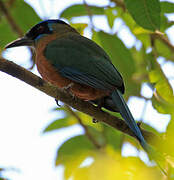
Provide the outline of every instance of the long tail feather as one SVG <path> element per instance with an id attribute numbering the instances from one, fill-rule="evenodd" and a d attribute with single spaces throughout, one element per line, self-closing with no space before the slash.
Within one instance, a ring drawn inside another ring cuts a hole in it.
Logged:
<path id="1" fill-rule="evenodd" d="M 124 119 L 129 127 L 133 132 L 139 141 L 144 150 L 149 154 L 150 158 L 151 158 L 155 161 L 165 175 L 165 172 L 161 166 L 161 162 L 164 162 L 164 160 L 163 156 L 147 143 L 144 138 L 141 132 L 132 115 L 125 101 L 122 96 L 121 92 L 119 90 L 115 90 L 114 92 L 113 90 L 112 97 L 113 101 L 118 109 L 119 109 L 121 115 Z"/>
<path id="2" fill-rule="evenodd" d="M 129 127 L 134 133 L 137 138 L 140 142 L 143 147 L 145 143 L 146 144 L 144 137 L 143 137 L 141 132 L 132 115 L 125 101 L 122 96 L 122 94 L 118 91 L 120 90 L 114 90 L 112 94 L 112 98 L 114 102 L 119 110 L 121 115 L 124 119 L 128 125 Z"/>

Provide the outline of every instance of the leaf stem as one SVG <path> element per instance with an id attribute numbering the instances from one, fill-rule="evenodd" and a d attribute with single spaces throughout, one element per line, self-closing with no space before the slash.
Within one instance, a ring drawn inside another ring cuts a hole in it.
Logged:
<path id="1" fill-rule="evenodd" d="M 108 113 L 93 105 L 88 102 L 82 100 L 72 96 L 72 95 L 65 91 L 45 81 L 31 72 L 20 66 L 14 63 L 13 62 L 0 57 L 0 71 L 4 72 L 16 78 L 21 80 L 26 83 L 41 91 L 50 96 L 57 99 L 78 110 L 93 117 L 99 121 L 100 121 L 116 129 L 133 137 L 136 138 L 130 129 L 125 122 L 121 119 Z M 141 130 L 146 140 L 150 143 L 157 141 L 161 141 L 161 139 L 153 133 L 142 129 Z M 153 139 L 155 141 L 150 141 Z"/>

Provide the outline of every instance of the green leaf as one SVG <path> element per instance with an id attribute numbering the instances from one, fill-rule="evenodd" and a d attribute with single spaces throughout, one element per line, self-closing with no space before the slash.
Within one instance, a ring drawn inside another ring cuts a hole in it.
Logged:
<path id="1" fill-rule="evenodd" d="M 150 37 L 148 34 L 139 34 L 135 36 L 143 43 L 143 44 L 146 49 L 150 47 L 151 46 Z"/>
<path id="2" fill-rule="evenodd" d="M 174 22 L 173 21 L 169 21 L 167 17 L 163 14 L 161 14 L 161 25 L 160 30 L 161 32 L 165 32 L 165 30 L 173 25 L 174 25 Z"/>
<path id="3" fill-rule="evenodd" d="M 132 80 L 133 73 L 134 73 L 136 69 L 134 60 L 131 54 L 129 49 L 127 49 L 123 43 L 116 35 L 112 35 L 104 32 L 102 31 L 97 32 L 93 31 L 93 34 L 92 39 L 98 43 L 107 53 L 110 57 L 112 62 L 118 70 L 122 75 L 126 85 L 126 95 L 128 96 L 133 95 L 131 94 L 137 95 L 137 92 L 139 92 L 139 86 L 134 84 L 136 83 Z"/>
<path id="4" fill-rule="evenodd" d="M 41 20 L 33 9 L 33 8 L 23 1 L 19 0 L 16 0 L 13 4 L 9 9 L 10 14 L 11 14 L 14 19 L 16 23 L 19 27 L 24 33 L 30 29 L 30 28 Z M 7 21 L 4 16 L 3 16 L 0 21 L 0 47 L 2 47 L 3 48 L 6 44 L 15 39 L 18 37 L 18 33 L 17 35 L 16 32 L 13 31 L 11 27 Z"/>
<path id="5" fill-rule="evenodd" d="M 41 20 L 32 7 L 25 2 L 20 0 L 16 0 L 12 7 L 10 11 L 12 15 L 16 22 L 19 26 L 24 32 L 28 31 L 31 27 L 41 21 Z"/>
<path id="6" fill-rule="evenodd" d="M 165 1 L 166 2 L 160 2 L 161 8 L 161 12 L 164 13 L 174 13 L 174 3 Z"/>
<path id="7" fill-rule="evenodd" d="M 101 146 L 105 144 L 105 139 L 102 133 L 102 132 L 99 131 L 95 128 L 91 126 L 87 126 L 89 132 L 92 137 L 97 141 L 100 146 L 101 144 Z"/>
<path id="8" fill-rule="evenodd" d="M 82 35 L 84 34 L 84 32 L 85 28 L 89 25 L 88 24 L 84 23 L 79 23 L 71 24 L 73 23 L 69 24 L 74 28 Z"/>
<path id="9" fill-rule="evenodd" d="M 165 114 L 171 114 L 169 113 L 173 112 L 174 107 L 174 103 L 173 105 L 168 103 L 167 102 L 163 100 L 158 97 L 155 97 L 158 95 L 154 96 L 156 95 L 153 95 L 152 99 L 151 99 L 153 107 L 160 113 Z"/>
<path id="10" fill-rule="evenodd" d="M 116 35 L 112 35 L 104 32 L 103 31 L 95 32 L 94 30 L 92 39 L 95 41 L 104 48 L 105 52 L 106 51 L 110 57 L 112 61 L 124 77 L 130 78 L 135 71 L 135 66 L 134 61 L 129 50 L 127 49 L 123 43 Z"/>
<path id="11" fill-rule="evenodd" d="M 63 128 L 68 127 L 72 125 L 77 124 L 77 121 L 74 117 L 70 116 L 72 117 L 68 117 L 60 119 L 54 121 L 50 124 L 44 129 L 43 133 L 48 132 L 55 130 L 57 130 Z"/>
<path id="12" fill-rule="evenodd" d="M 100 132 L 101 132 L 102 128 L 102 124 L 100 123 L 93 123 L 92 120 L 91 116 L 90 116 L 79 111 L 76 112 L 82 121 L 84 125 L 93 127 L 95 129 Z"/>
<path id="13" fill-rule="evenodd" d="M 119 13 L 120 16 L 128 27 L 129 27 L 132 32 L 134 28 L 135 28 L 136 24 L 136 23 L 130 14 L 126 12 L 121 12 L 123 13 Z"/>
<path id="14" fill-rule="evenodd" d="M 122 137 L 121 139 L 122 133 L 118 131 L 113 128 L 109 127 L 105 125 L 104 124 L 104 129 L 103 133 L 105 136 L 107 144 L 111 145 L 113 148 L 114 149 L 118 151 L 119 150 L 120 152 L 121 148 L 120 150 L 122 143 Z"/>
<path id="15" fill-rule="evenodd" d="M 166 59 L 170 59 L 173 53 L 171 50 L 170 48 L 169 50 L 169 47 L 161 41 L 157 39 L 155 41 L 155 46 L 159 56 L 162 56 L 166 58 Z"/>
<path id="16" fill-rule="evenodd" d="M 160 5 L 159 0 L 125 0 L 125 3 L 128 10 L 131 15 L 136 22 L 138 24 L 144 28 L 149 30 L 156 31 L 154 30 L 160 29 Z"/>
<path id="17" fill-rule="evenodd" d="M 4 17 L 3 17 L 0 22 L 0 47 L 2 48 L 10 42 L 15 39 L 17 39 L 18 35 L 17 37 L 16 33 L 14 33 Z"/>
<path id="18" fill-rule="evenodd" d="M 76 157 L 80 157 L 82 155 L 84 157 L 83 155 L 85 154 L 89 154 L 90 152 L 91 151 L 95 149 L 95 147 L 93 145 L 85 135 L 78 135 L 80 136 L 76 136 L 64 142 L 58 150 L 56 160 L 56 166 L 61 164 L 64 165 L 68 162 L 73 161 Z M 83 157 L 82 159 L 84 159 Z"/>
<path id="19" fill-rule="evenodd" d="M 103 15 L 104 13 L 104 9 L 103 7 L 91 6 L 86 6 L 83 4 L 75 4 L 77 5 L 73 5 L 63 10 L 64 11 L 60 13 L 60 18 L 65 18 L 69 20 L 74 17 L 85 16 L 90 14 L 93 15 Z"/>
<path id="20" fill-rule="evenodd" d="M 172 88 L 161 68 L 159 64 L 154 59 L 150 60 L 152 61 L 151 66 L 149 70 L 149 78 L 151 83 L 155 84 L 156 92 L 157 93 L 156 97 L 160 98 L 163 101 L 165 101 L 170 104 L 174 104 L 174 97 Z M 150 54 L 149 56 L 149 61 L 150 59 Z"/>
<path id="21" fill-rule="evenodd" d="M 142 127 L 140 128 L 147 130 L 147 131 L 152 132 L 157 135 L 159 136 L 162 134 L 158 132 L 160 131 L 158 131 L 154 128 L 147 124 L 143 122 L 142 121 L 140 125 Z M 152 138 L 153 140 L 153 137 Z"/>

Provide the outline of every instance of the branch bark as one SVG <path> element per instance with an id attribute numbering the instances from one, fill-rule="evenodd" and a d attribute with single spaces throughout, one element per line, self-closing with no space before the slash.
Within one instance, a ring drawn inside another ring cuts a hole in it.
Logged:
<path id="1" fill-rule="evenodd" d="M 97 107 L 87 102 L 72 96 L 72 95 L 65 91 L 56 87 L 45 81 L 31 72 L 16 64 L 11 61 L 5 59 L 1 57 L 0 58 L 0 71 L 1 71 L 21 80 L 30 85 L 50 96 L 57 99 L 74 108 L 82 112 L 87 114 L 101 122 L 106 124 L 116 129 L 133 137 L 135 137 L 131 130 L 130 129 L 124 121 L 117 117 L 113 116 Z M 159 142 L 159 137 L 154 134 L 154 133 L 146 131 L 141 129 L 142 133 L 147 141 L 150 143 L 157 141 Z"/>
<path id="2" fill-rule="evenodd" d="M 121 0 L 111 0 L 111 1 L 116 3 L 116 6 L 121 7 L 123 10 L 124 12 L 126 9 L 126 7 L 123 1 Z"/>

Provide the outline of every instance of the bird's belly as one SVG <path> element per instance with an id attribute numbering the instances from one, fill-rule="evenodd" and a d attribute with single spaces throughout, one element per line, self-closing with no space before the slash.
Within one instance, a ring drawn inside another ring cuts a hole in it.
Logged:
<path id="1" fill-rule="evenodd" d="M 86 100 L 93 100 L 98 99 L 107 95 L 108 95 L 108 92 L 92 88 L 92 87 L 74 82 L 71 80 L 67 78 L 61 76 L 59 72 L 55 69 L 43 55 L 43 46 L 44 48 L 43 44 L 40 49 L 39 47 L 36 51 L 36 62 L 37 68 L 43 79 L 60 88 L 64 88 L 68 86 L 68 85 L 72 83 L 74 84 L 70 87 L 70 91 L 76 96 L 81 99 Z"/>

